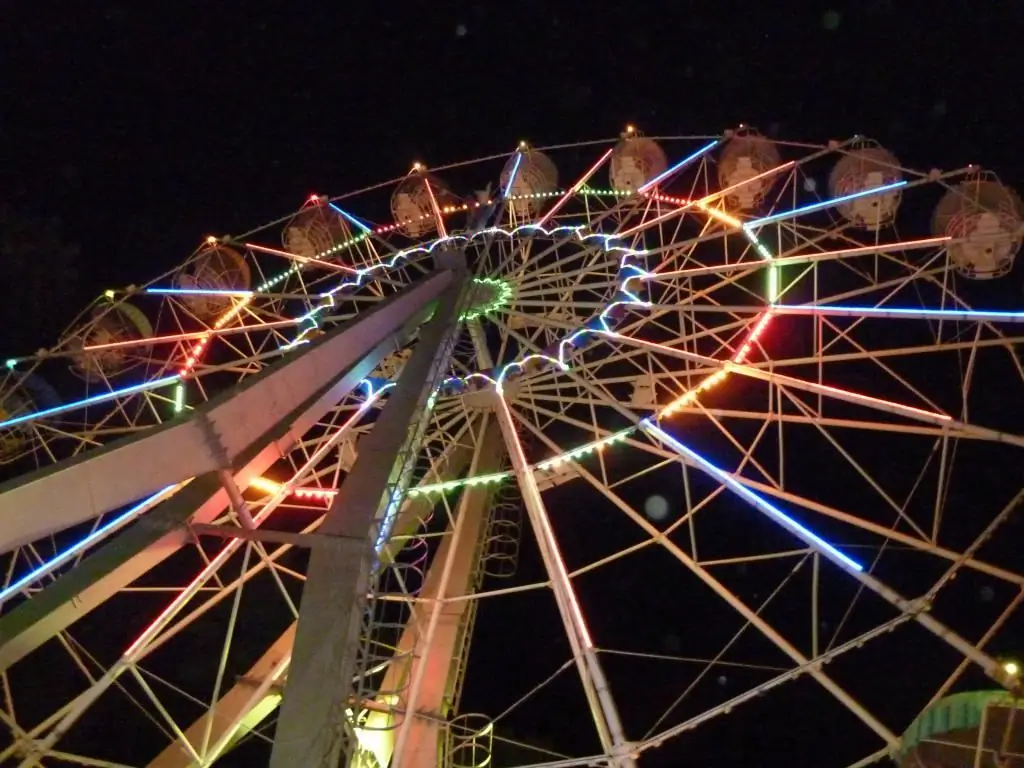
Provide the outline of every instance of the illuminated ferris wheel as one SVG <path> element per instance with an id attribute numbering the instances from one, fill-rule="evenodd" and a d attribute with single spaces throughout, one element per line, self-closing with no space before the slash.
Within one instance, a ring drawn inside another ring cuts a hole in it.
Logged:
<path id="1" fill-rule="evenodd" d="M 859 766 L 890 759 L 904 766 L 1020 766 L 1019 669 L 997 649 L 1024 591 L 1024 569 L 997 534 L 1024 498 L 1024 377 L 1019 292 L 1007 288 L 1024 232 L 1022 201 L 993 174 L 975 167 L 914 172 L 878 144 L 859 137 L 822 146 L 769 139 L 746 127 L 709 137 L 646 137 L 631 127 L 615 140 L 539 149 L 525 143 L 502 155 L 430 169 L 418 163 L 403 177 L 347 196 L 313 196 L 295 213 L 245 234 L 208 238 L 183 265 L 145 285 L 107 291 L 52 348 L 7 361 L 0 383 L 0 526 L 6 559 L 0 606 L 3 766 L 233 765 L 481 768 L 496 765 L 632 767 L 687 745 L 728 714 L 734 730 L 788 688 L 803 685 L 810 702 L 875 740 Z M 616 569 L 633 568 L 717 601 L 714 615 L 689 616 L 669 650 L 655 653 L 640 630 L 647 588 Z M 523 742 L 510 752 L 522 710 L 590 739 L 583 754 Z M 886 677 L 878 662 L 909 646 L 935 656 L 936 679 Z M 690 682 L 652 686 L 658 667 L 630 671 L 623 660 L 685 660 Z M 984 579 L 986 632 L 964 621 L 960 607 L 972 579 Z M 513 674 L 496 674 L 494 644 L 517 671 Z M 894 713 L 884 699 L 895 688 L 910 704 Z M 501 622 L 513 601 L 530 621 Z M 500 643 L 479 637 L 483 624 L 500 628 Z"/>

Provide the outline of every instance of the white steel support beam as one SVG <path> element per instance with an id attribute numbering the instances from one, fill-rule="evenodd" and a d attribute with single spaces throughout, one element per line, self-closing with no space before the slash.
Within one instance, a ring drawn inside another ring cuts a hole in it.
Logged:
<path id="1" fill-rule="evenodd" d="M 184 733 L 189 743 L 194 745 L 201 744 L 209 728 L 210 749 L 201 756 L 204 760 L 203 766 L 210 765 L 247 731 L 257 725 L 277 706 L 281 694 L 275 691 L 283 680 L 290 662 L 296 627 L 294 622 L 267 650 L 239 681 L 221 697 L 214 708 L 194 722 Z M 149 763 L 149 768 L 191 768 L 197 764 L 181 741 L 177 740 L 164 749 L 156 759 Z"/>
<path id="2" fill-rule="evenodd" d="M 184 525 L 188 521 L 208 525 L 227 507 L 230 499 L 215 473 L 196 479 L 165 503 L 147 513 L 132 527 L 94 551 L 76 567 L 0 618 L 0 671 L 5 670 L 188 544 L 192 535 Z M 298 366 L 299 374 L 314 374 L 305 355 L 318 350 L 335 355 L 335 371 L 319 366 L 320 375 L 307 383 L 315 387 L 313 398 L 271 428 L 262 442 L 256 441 L 234 457 L 234 480 L 242 489 L 289 452 L 305 433 L 345 396 L 391 351 L 404 345 L 424 315 L 425 306 L 436 294 L 439 282 L 422 292 L 419 285 L 402 296 L 416 298 L 415 302 L 392 300 L 327 334 L 323 340 L 281 367 Z M 85 504 L 82 494 L 72 494 L 67 501 Z M 6 497 L 0 494 L 0 515 L 5 507 Z M 255 388 L 263 376 L 252 379 Z"/>
<path id="3" fill-rule="evenodd" d="M 394 745 L 392 768 L 436 768 L 444 724 L 451 713 L 447 711 L 453 670 L 465 640 L 460 634 L 468 629 L 464 621 L 467 612 L 474 608 L 468 600 L 450 600 L 471 595 L 475 587 L 474 580 L 480 564 L 494 488 L 467 486 L 463 492 L 455 521 L 435 556 L 413 614 L 399 644 L 399 656 L 406 649 L 412 648 L 411 682 L 404 703 L 405 714 L 400 723 Z M 470 470 L 472 475 L 488 474 L 500 471 L 504 448 L 501 431 L 494 419 L 485 414 L 479 449 Z M 396 690 L 399 686 L 389 683 L 386 677 L 382 690 Z M 400 669 L 389 669 L 388 676 L 406 674 Z"/>
<path id="4" fill-rule="evenodd" d="M 219 699 L 212 711 L 196 720 L 184 733 L 192 745 L 200 744 L 211 716 L 213 720 L 209 748 L 200 755 L 210 765 L 243 736 L 245 732 L 256 727 L 278 707 L 281 699 L 280 689 L 283 685 L 293 650 L 296 626 L 294 621 L 269 647 L 260 660 Z M 440 482 L 448 474 L 458 476 L 470 465 L 474 452 L 470 445 L 457 444 L 447 448 L 435 461 L 421 482 L 426 485 Z M 424 495 L 406 499 L 395 525 L 395 536 L 401 537 L 413 534 L 437 503 L 436 497 Z M 188 751 L 180 741 L 174 741 L 150 764 L 148 768 L 192 768 L 195 763 Z M 385 547 L 381 554 L 382 559 L 389 557 L 391 547 Z M 322 540 L 315 532 L 306 535 Z"/>
<path id="5" fill-rule="evenodd" d="M 796 664 L 808 669 L 808 674 L 891 747 L 896 748 L 899 743 L 899 738 L 816 665 L 783 637 L 755 610 L 746 604 L 719 581 L 705 568 L 668 537 L 662 536 L 661 531 L 582 466 L 575 466 L 574 471 L 578 474 L 634 522 L 735 611 Z M 522 423 L 550 448 L 559 450 L 558 446 L 527 422 Z M 617 406 L 621 413 L 637 422 L 636 417 L 626 408 Z"/>
<path id="6" fill-rule="evenodd" d="M 717 717 L 732 713 L 737 706 L 763 696 L 772 690 L 834 660 L 840 656 L 851 651 L 860 649 L 866 643 L 877 637 L 890 633 L 899 626 L 910 621 L 910 616 L 899 616 L 881 625 L 859 635 L 811 659 L 741 693 L 647 739 L 639 747 L 643 751 L 659 747 L 667 741 L 694 729 Z M 888 743 L 880 752 L 887 754 L 898 748 L 898 741 Z"/>
<path id="7" fill-rule="evenodd" d="M 197 578 L 172 601 L 123 654 L 121 658 L 87 689 L 54 716 L 33 730 L 20 750 L 24 757 L 18 768 L 32 768 L 67 733 L 90 706 L 126 671 L 134 670 L 134 665 L 152 641 L 216 571 L 237 547 L 230 543 L 210 561 Z M 315 368 L 306 372 L 312 376 L 322 377 L 328 382 L 302 404 L 305 409 L 320 401 L 337 402 L 338 397 L 332 397 L 332 390 L 342 385 L 347 374 L 338 375 L 346 359 L 353 354 L 360 379 L 373 368 L 363 369 L 368 363 L 360 359 L 366 354 L 366 347 L 375 340 L 365 334 L 356 334 L 355 342 L 367 342 L 354 351 L 336 348 L 337 339 L 346 335 L 340 328 L 337 336 L 329 336 L 309 351 L 321 350 L 329 343 L 338 360 L 332 377 L 329 372 L 330 361 L 321 358 Z M 417 296 L 419 304 L 410 304 L 400 300 L 416 294 L 416 287 L 384 304 L 386 309 L 400 307 L 406 323 L 429 312 L 428 303 L 436 296 L 428 292 Z M 215 479 L 218 488 L 223 489 L 218 472 L 209 472 L 190 483 L 188 489 Z M 372 317 L 357 320 L 347 327 L 354 332 L 365 322 L 372 324 Z M 267 505 L 260 512 L 260 522 L 273 511 L 273 505 Z M 442 287 L 451 283 L 451 272 L 435 275 L 442 278 Z M 222 401 L 212 401 L 216 405 L 232 403 L 230 391 Z M 277 426 L 278 433 L 287 431 L 287 424 Z M 264 439 L 271 440 L 276 436 L 272 430 Z M 402 324 L 399 318 L 392 318 L 399 328 Z M 303 411 L 301 406 L 296 412 L 288 415 L 294 416 Z M 417 286 L 430 285 L 433 278 Z M 262 375 L 254 378 L 254 383 L 264 379 Z"/>
<path id="8" fill-rule="evenodd" d="M 802 526 L 787 522 L 780 517 L 780 512 L 758 495 L 690 449 L 663 429 L 646 420 L 640 425 L 651 437 L 676 452 L 684 463 L 701 471 L 724 485 L 731 491 L 774 522 L 779 524 L 810 547 L 902 613 L 911 616 L 921 625 L 979 667 L 990 678 L 1017 696 L 1024 694 L 1024 687 L 1020 678 L 1011 674 L 1002 663 L 950 629 L 927 612 L 930 606 L 927 600 L 908 600 L 869 573 L 864 571 L 846 557 Z"/>
<path id="9" fill-rule="evenodd" d="M 358 458 L 328 510 L 318 532 L 332 542 L 313 549 L 306 575 L 294 648 L 270 762 L 271 768 L 336 768 L 356 747 L 349 711 L 353 676 L 356 670 L 366 597 L 371 584 L 376 540 L 386 536 L 400 498 L 409 481 L 419 445 L 426 428 L 435 391 L 448 367 L 457 334 L 459 314 L 467 282 L 461 254 L 450 253 L 439 256 L 456 271 L 450 272 L 447 286 L 430 321 L 421 328 L 419 340 L 373 430 L 362 439 Z"/>
<path id="10" fill-rule="evenodd" d="M 497 419 L 505 440 L 511 462 L 554 594 L 556 602 L 602 745 L 612 760 L 611 764 L 617 768 L 636 768 L 632 745 L 626 740 L 618 712 L 592 642 L 556 541 L 533 473 L 523 452 L 513 418 L 502 393 L 498 391 L 495 396 Z"/>
<path id="11" fill-rule="evenodd" d="M 914 421 L 935 425 L 951 436 L 987 440 L 1024 447 L 1024 436 L 1004 432 L 956 420 L 944 414 L 902 404 L 819 383 L 769 371 L 754 365 L 717 359 L 661 344 L 613 332 L 604 332 L 605 336 L 611 341 L 665 355 L 693 363 L 707 365 L 707 370 L 738 374 L 785 388 L 790 388 L 864 407 Z"/>
<path id="12" fill-rule="evenodd" d="M 749 624 L 757 629 L 778 648 L 800 666 L 811 661 L 805 657 L 757 613 L 731 592 L 669 538 L 663 537 L 657 528 L 582 467 L 578 466 L 574 470 L 621 510 L 743 617 Z M 810 666 L 810 675 L 890 746 L 895 749 L 899 742 L 898 737 L 839 686 L 819 668 Z M 584 389 L 615 410 L 630 422 L 645 429 L 658 428 L 650 421 L 642 420 L 630 409 L 608 396 L 606 392 L 592 383 L 574 374 L 570 368 L 567 375 Z M 528 428 L 551 448 L 559 450 L 557 445 L 527 422 L 523 425 Z M 679 454 L 676 448 L 669 446 L 673 453 Z"/>
<path id="13" fill-rule="evenodd" d="M 0 486 L 0 554 L 121 507 L 178 482 L 227 468 L 254 445 L 272 439 L 280 424 L 324 395 L 326 390 L 347 368 L 363 374 L 349 385 L 349 389 L 374 368 L 366 361 L 370 351 L 403 329 L 413 318 L 422 317 L 428 306 L 452 283 L 452 272 L 443 270 L 343 325 L 341 329 L 308 346 L 286 364 L 270 368 L 193 412 L 187 419 L 167 423 L 134 437 L 118 441 Z M 336 403 L 343 392 L 333 392 Z"/>

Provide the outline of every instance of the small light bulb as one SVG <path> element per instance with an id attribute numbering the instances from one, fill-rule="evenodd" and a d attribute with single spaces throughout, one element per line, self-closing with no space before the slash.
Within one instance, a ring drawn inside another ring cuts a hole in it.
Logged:
<path id="1" fill-rule="evenodd" d="M 1003 667 L 1004 671 L 1009 675 L 1015 677 L 1019 675 L 1021 671 L 1021 668 L 1019 663 L 1015 661 L 1008 661 L 1003 663 Z"/>

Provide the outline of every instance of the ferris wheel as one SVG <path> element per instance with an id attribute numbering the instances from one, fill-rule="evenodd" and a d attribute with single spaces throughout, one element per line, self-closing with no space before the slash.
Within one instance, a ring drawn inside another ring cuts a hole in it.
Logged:
<path id="1" fill-rule="evenodd" d="M 351 765 L 366 768 L 683 765 L 724 720 L 740 735 L 797 686 L 809 708 L 874 745 L 864 755 L 815 757 L 814 765 L 1020 766 L 1020 668 L 1003 654 L 1024 584 L 1015 548 L 999 535 L 1024 499 L 1024 333 L 1012 272 L 1024 233 L 1022 200 L 994 174 L 976 167 L 916 172 L 864 137 L 818 145 L 770 139 L 744 126 L 713 137 L 647 137 L 631 126 L 615 139 L 554 147 L 520 144 L 504 154 L 430 169 L 418 162 L 403 177 L 347 195 L 310 197 L 295 213 L 244 234 L 208 237 L 182 265 L 144 285 L 111 289 L 87 308 L 54 347 L 8 360 L 0 382 L 0 525 L 6 558 L 0 601 L 3 766 Z M 899 674 L 907 650 L 933 658 L 931 676 Z M 965 601 L 980 588 L 986 599 L 967 616 Z"/>

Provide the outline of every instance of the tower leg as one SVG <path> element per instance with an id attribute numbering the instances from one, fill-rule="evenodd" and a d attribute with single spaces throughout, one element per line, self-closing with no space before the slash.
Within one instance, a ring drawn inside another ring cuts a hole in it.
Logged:
<path id="1" fill-rule="evenodd" d="M 462 619 L 471 608 L 468 601 L 448 602 L 454 597 L 464 597 L 472 592 L 481 553 L 481 539 L 486 529 L 494 490 L 486 487 L 466 488 L 451 533 L 440 546 L 428 574 L 421 596 L 424 600 L 417 608 L 406 632 L 415 642 L 410 689 L 405 702 L 406 713 L 399 726 L 394 748 L 393 768 L 437 768 L 440 740 L 446 719 L 449 682 L 452 678 L 452 667 L 461 648 L 460 633 L 466 627 Z M 473 475 L 489 474 L 500 470 L 504 447 L 500 430 L 493 417 L 486 417 L 481 436 L 481 447 L 470 471 Z M 417 623 L 421 634 L 411 632 Z"/>
<path id="2" fill-rule="evenodd" d="M 328 332 L 325 338 L 248 381 L 247 398 L 262 397 L 251 407 L 260 414 L 265 433 L 248 417 L 220 423 L 221 440 L 237 484 L 244 487 L 291 450 L 304 434 L 352 390 L 397 345 L 404 345 L 432 299 L 444 289 L 446 281 L 437 279 L 413 286 L 369 313 Z M 219 461 L 206 466 L 202 474 L 168 500 L 146 513 L 131 527 L 91 550 L 83 562 L 34 594 L 32 598 L 0 616 L 0 671 L 7 669 L 191 542 L 185 522 L 211 523 L 228 504 L 227 493 L 212 473 L 226 468 Z M 82 493 L 67 491 L 65 473 L 39 473 L 29 485 L 67 508 L 70 522 L 75 522 Z M 131 451 L 151 439 L 164 440 L 169 428 L 163 427 L 149 437 L 134 437 L 114 444 L 124 462 L 106 470 L 131 479 L 148 459 Z M 101 449 L 64 464 L 95 478 L 76 487 L 106 486 L 100 470 L 90 470 L 96 452 L 102 461 L 109 461 L 111 450 Z M 160 449 L 163 455 L 202 455 L 206 441 L 190 441 L 187 430 L 173 447 Z M 139 486 L 120 497 L 94 507 L 97 515 L 136 500 L 149 486 Z M 231 397 L 202 407 L 193 418 L 202 414 L 213 421 L 217 411 L 231 408 Z M 0 519 L 9 519 L 6 494 L 0 493 Z M 274 383 L 282 377 L 302 383 L 303 389 Z M 11 506 L 12 514 L 34 507 L 23 500 Z M 0 531 L 0 552 L 8 547 L 5 528 Z M 172 481 L 186 479 L 187 475 L 171 475 Z M 189 426 L 184 422 L 170 426 L 177 429 Z"/>
<path id="3" fill-rule="evenodd" d="M 433 318 L 422 327 L 418 343 L 374 428 L 361 442 L 358 459 L 327 512 L 319 532 L 329 538 L 331 543 L 312 550 L 302 599 L 294 649 L 271 757 L 270 768 L 335 768 L 355 751 L 354 733 L 348 720 L 365 598 L 369 588 L 374 556 L 375 521 L 380 521 L 380 531 L 385 533 L 397 499 L 408 480 L 418 446 L 428 423 L 431 399 L 447 367 L 454 345 L 465 278 L 455 280 L 439 300 Z"/>
<path id="4" fill-rule="evenodd" d="M 292 654 L 296 626 L 293 622 L 268 648 L 262 657 L 204 714 L 185 730 L 185 737 L 194 746 L 198 744 L 202 758 L 212 763 L 244 735 L 247 731 L 255 728 L 277 710 Z M 456 444 L 446 447 L 420 482 L 429 485 L 461 474 L 473 461 L 474 449 L 467 445 Z M 423 519 L 427 519 L 437 500 L 424 495 L 406 499 L 394 526 L 394 538 L 415 535 Z M 166 747 L 163 752 L 149 764 L 148 768 L 190 768 L 195 762 L 180 739 Z M 412 648 L 416 634 L 410 627 L 399 646 L 399 654 Z M 386 710 L 370 712 L 370 718 L 394 718 L 394 713 Z M 205 752 L 200 748 L 208 727 L 210 731 L 210 744 Z M 393 690 L 398 686 L 386 677 L 382 689 Z M 380 555 L 384 560 L 390 555 L 386 547 Z M 407 676 L 405 669 L 394 671 L 396 675 Z M 449 607 L 453 609 L 468 604 L 459 602 Z M 387 759 L 380 762 L 388 764 L 391 752 L 388 746 Z M 484 493 L 484 489 L 471 489 L 478 493 Z M 429 589 L 429 574 L 425 592 Z"/>
<path id="5" fill-rule="evenodd" d="M 225 398 L 211 401 L 188 421 L 167 429 L 158 429 L 151 435 L 119 442 L 116 450 L 99 449 L 96 454 L 60 464 L 61 472 L 34 474 L 30 480 L 0 495 L 0 503 L 17 490 L 47 494 L 67 502 L 60 490 L 79 473 L 96 471 L 96 478 L 116 470 L 126 475 L 151 461 L 149 454 L 166 445 L 167 435 L 174 435 L 172 455 L 195 453 L 202 459 L 216 458 L 215 468 L 222 468 L 252 449 L 258 451 L 258 441 L 271 442 L 280 435 L 274 433 L 306 418 L 317 403 L 336 403 L 344 393 L 352 363 L 363 367 L 359 379 L 373 370 L 368 355 L 379 343 L 421 318 L 432 299 L 447 297 L 454 276 L 452 271 L 443 271 L 400 293 L 363 317 L 345 325 L 283 365 L 263 372 Z M 134 641 L 111 667 L 71 702 L 17 741 L 25 755 L 18 768 L 33 768 L 122 674 L 133 669 L 140 655 L 231 553 L 231 546 L 223 548 Z M 92 500 L 95 514 L 111 509 L 116 496 L 123 503 L 135 497 L 125 496 L 132 482 L 130 478 L 121 484 L 116 494 Z M 210 432 L 192 428 L 202 421 L 221 423 L 217 456 L 207 448 Z M 171 473 L 172 482 L 188 477 L 179 475 L 181 464 Z M 125 448 L 148 446 L 147 451 L 137 455 Z M 217 476 L 211 472 L 195 480 L 195 485 Z M 130 493 L 145 493 L 148 486 L 142 485 Z M 435 314 L 449 311 L 444 303 Z M 62 506 L 77 515 L 73 506 Z"/>
<path id="6" fill-rule="evenodd" d="M 626 741 L 618 712 L 587 629 L 565 566 L 552 531 L 536 481 L 524 455 L 512 416 L 504 397 L 500 391 L 496 395 L 496 413 L 509 453 L 513 469 L 521 490 L 525 508 L 539 546 L 544 564 L 573 653 L 575 661 L 602 745 L 613 758 L 612 765 L 618 768 L 635 768 L 636 762 L 631 753 L 631 745 Z"/>

